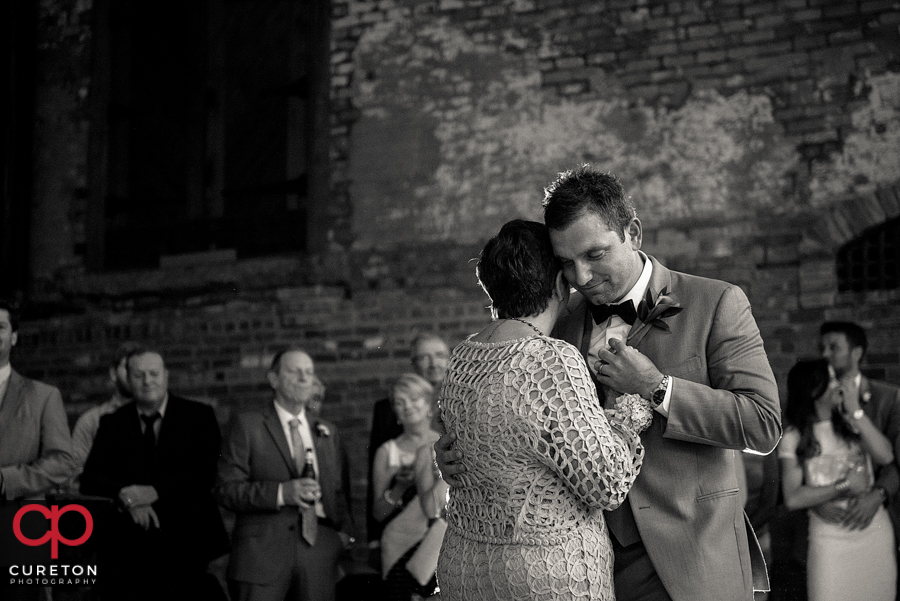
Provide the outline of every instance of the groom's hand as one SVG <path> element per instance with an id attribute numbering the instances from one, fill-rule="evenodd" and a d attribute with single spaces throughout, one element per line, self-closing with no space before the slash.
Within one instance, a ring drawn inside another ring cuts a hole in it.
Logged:
<path id="1" fill-rule="evenodd" d="M 463 456 L 461 452 L 451 448 L 457 438 L 455 434 L 449 434 L 445 433 L 434 443 L 436 462 L 441 474 L 442 479 L 451 486 L 459 486 L 463 483 L 454 476 L 466 471 L 465 467 L 459 462 Z"/>
<path id="2" fill-rule="evenodd" d="M 621 340 L 617 338 L 609 338 L 609 349 L 600 349 L 598 353 L 599 361 L 595 366 L 599 382 L 617 391 L 624 393 L 637 394 L 646 399 L 650 398 L 654 390 L 659 384 L 663 376 L 650 359 L 635 348 L 628 346 Z"/>

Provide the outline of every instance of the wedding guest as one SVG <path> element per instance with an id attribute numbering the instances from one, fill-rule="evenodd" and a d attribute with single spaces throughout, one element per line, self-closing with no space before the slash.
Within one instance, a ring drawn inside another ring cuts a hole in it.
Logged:
<path id="1" fill-rule="evenodd" d="M 895 458 L 900 456 L 900 388 L 892 384 L 863 376 L 860 370 L 861 363 L 865 356 L 868 344 L 865 330 L 857 324 L 850 322 L 824 322 L 820 328 L 820 346 L 822 357 L 827 360 L 835 378 L 842 384 L 847 394 L 858 399 L 858 408 L 851 417 L 857 420 L 868 420 L 891 441 Z M 820 516 L 830 521 L 842 521 L 847 527 L 858 528 L 867 526 L 881 506 L 886 505 L 893 520 L 896 535 L 900 526 L 900 503 L 896 497 L 900 484 L 900 476 L 896 461 L 876 469 L 876 482 L 867 495 L 852 499 L 848 503 L 826 504 L 816 509 Z"/>
<path id="2" fill-rule="evenodd" d="M 392 406 L 391 398 L 384 398 L 374 404 L 368 451 L 367 524 L 367 533 L 371 548 L 377 550 L 381 535 L 382 524 L 372 518 L 373 490 L 373 467 L 375 454 L 384 442 L 397 437 L 403 432 L 403 428 Z M 445 373 L 449 356 L 449 349 L 443 339 L 435 333 L 426 332 L 417 335 L 410 345 L 411 364 L 415 373 L 429 381 L 435 391 L 439 390 Z"/>
<path id="3" fill-rule="evenodd" d="M 275 355 L 267 375 L 268 382 L 273 391 L 273 399 L 260 408 L 234 415 L 228 436 L 224 439 L 219 460 L 216 495 L 221 505 L 237 514 L 231 555 L 227 572 L 232 601 L 334 601 L 339 571 L 338 562 L 342 552 L 352 542 L 350 512 L 349 475 L 346 453 L 338 429 L 331 423 L 310 414 L 310 403 L 322 396 L 322 386 L 316 375 L 312 358 L 303 349 L 291 348 Z"/>
<path id="4" fill-rule="evenodd" d="M 828 502 L 848 507 L 850 500 L 866 496 L 871 492 L 874 482 L 874 467 L 886 465 L 894 460 L 893 445 L 865 415 L 856 418 L 859 402 L 857 391 L 845 382 L 830 378 L 827 360 L 800 361 L 788 374 L 788 400 L 785 412 L 786 428 L 778 453 L 782 466 L 782 487 L 786 507 L 791 510 L 817 507 Z M 865 599 L 869 601 L 891 601 L 895 600 L 897 572 L 894 535 L 886 509 L 880 503 L 873 518 L 864 526 L 825 519 L 815 511 L 809 511 L 809 545 L 807 559 L 807 593 L 809 601 L 844 601 L 848 599 Z"/>
<path id="5" fill-rule="evenodd" d="M 382 444 L 375 454 L 373 473 L 373 519 L 383 525 L 381 541 L 382 570 L 385 582 L 382 598 L 393 601 L 408 601 L 413 593 L 428 597 L 434 592 L 434 582 L 420 587 L 406 568 L 406 563 L 418 547 L 428 528 L 428 518 L 423 512 L 416 494 L 414 466 L 419 449 L 431 447 L 440 434 L 431 427 L 434 414 L 434 389 L 429 381 L 417 374 L 409 373 L 400 376 L 393 386 L 391 399 L 394 411 L 404 429 L 400 435 Z"/>
<path id="6" fill-rule="evenodd" d="M 637 420 L 642 414 L 644 427 L 651 422 L 650 404 L 634 397 L 632 405 L 621 405 L 614 418 L 607 419 L 578 348 L 548 335 L 569 300 L 569 287 L 553 254 L 546 226 L 536 222 L 513 220 L 484 246 L 476 268 L 479 281 L 491 300 L 494 319 L 484 330 L 467 338 L 454 349 L 439 400 L 444 428 L 455 436 L 467 470 L 458 476 L 463 486 L 451 487 L 447 515 L 447 529 L 438 561 L 437 574 L 443 601 L 508 599 L 613 600 L 612 550 L 602 511 L 620 505 L 639 471 L 643 455 Z"/>
<path id="7" fill-rule="evenodd" d="M 89 409 L 80 415 L 76 422 L 72 432 L 73 448 L 76 465 L 76 473 L 72 485 L 75 490 L 79 488 L 78 478 L 93 445 L 100 422 L 103 416 L 114 412 L 126 403 L 132 400 L 132 395 L 128 379 L 126 362 L 129 354 L 138 347 L 132 344 L 121 345 L 108 367 L 109 381 L 113 391 L 110 399 Z"/>
<path id="8" fill-rule="evenodd" d="M 160 352 L 139 348 L 130 354 L 126 362 L 129 381 L 134 398 L 114 412 L 103 416 L 81 477 L 81 493 L 111 498 L 118 507 L 100 552 L 106 569 L 101 594 L 104 598 L 146 600 L 202 597 L 209 581 L 206 576 L 208 563 L 228 552 L 228 541 L 222 518 L 212 494 L 221 434 L 213 408 L 207 404 L 179 397 L 168 390 L 168 372 Z"/>
<path id="9" fill-rule="evenodd" d="M 586 360 L 592 378 L 605 397 L 629 392 L 650 400 L 656 411 L 652 426 L 640 437 L 647 451 L 643 468 L 622 506 L 606 514 L 615 550 L 615 587 L 618 601 L 724 601 L 752 599 L 754 590 L 769 590 L 763 556 L 739 503 L 735 451 L 772 452 L 782 433 L 777 387 L 748 300 L 739 286 L 672 271 L 641 251 L 643 226 L 619 179 L 586 166 L 562 173 L 545 191 L 544 216 L 556 256 L 562 261 L 564 275 L 575 291 L 552 332 L 575 346 Z M 443 437 L 436 446 L 438 465 L 452 489 L 466 482 L 455 475 L 463 470 L 452 437 Z"/>

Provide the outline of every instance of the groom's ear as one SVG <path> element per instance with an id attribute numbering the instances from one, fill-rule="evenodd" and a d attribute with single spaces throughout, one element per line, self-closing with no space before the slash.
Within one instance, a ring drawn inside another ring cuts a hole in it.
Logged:
<path id="1" fill-rule="evenodd" d="M 553 295 L 556 299 L 566 303 L 570 287 L 568 282 L 563 274 L 561 269 L 557 274 L 554 284 Z"/>

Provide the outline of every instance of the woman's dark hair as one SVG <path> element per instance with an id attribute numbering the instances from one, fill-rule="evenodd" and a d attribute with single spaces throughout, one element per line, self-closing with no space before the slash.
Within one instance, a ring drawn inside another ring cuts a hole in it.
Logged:
<path id="1" fill-rule="evenodd" d="M 498 318 L 525 317 L 535 315 L 545 310 L 552 295 L 557 275 L 561 268 L 559 260 L 554 256 L 547 228 L 541 223 L 518 219 L 506 223 L 497 235 L 491 238 L 483 248 L 476 267 L 476 272 L 479 282 L 492 301 L 492 308 Z"/>
<path id="2" fill-rule="evenodd" d="M 819 455 L 822 450 L 814 435 L 813 428 L 818 419 L 814 402 L 827 391 L 830 381 L 830 374 L 827 360 L 823 359 L 800 360 L 790 371 L 787 380 L 788 396 L 784 417 L 787 423 L 797 428 L 802 433 L 796 454 L 801 460 Z M 858 439 L 858 435 L 853 432 L 842 417 L 838 408 L 833 408 L 831 418 L 831 422 L 836 433 L 845 439 L 850 440 Z"/>

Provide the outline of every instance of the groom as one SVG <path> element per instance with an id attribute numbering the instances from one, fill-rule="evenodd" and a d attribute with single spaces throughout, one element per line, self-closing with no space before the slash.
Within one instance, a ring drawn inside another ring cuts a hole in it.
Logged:
<path id="1" fill-rule="evenodd" d="M 554 334 L 581 349 L 601 391 L 609 390 L 609 402 L 618 393 L 635 393 L 651 400 L 657 414 L 650 428 L 640 435 L 646 451 L 642 469 L 622 507 L 606 514 L 615 553 L 615 588 L 618 601 L 752 601 L 754 589 L 769 589 L 761 552 L 740 504 L 734 454 L 746 449 L 765 454 L 773 451 L 782 433 L 777 387 L 746 297 L 738 286 L 668 270 L 652 257 L 640 252 L 643 226 L 617 178 L 583 167 L 562 174 L 546 190 L 543 215 L 566 278 L 577 292 L 572 294 L 568 313 L 559 320 Z M 439 464 L 450 486 L 459 484 L 451 476 L 461 471 L 450 437 L 444 437 L 436 444 Z"/>

